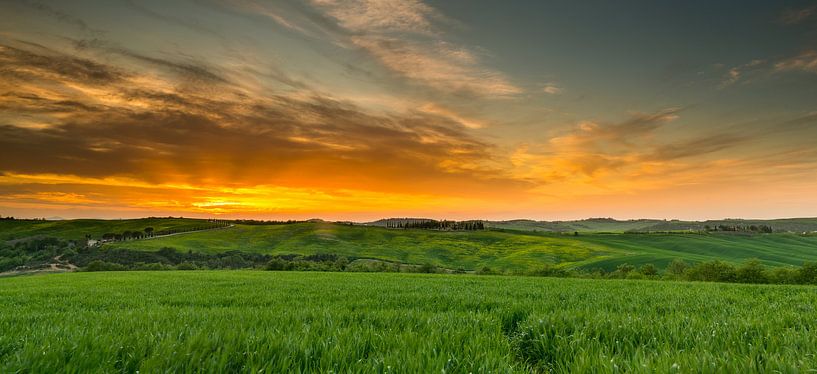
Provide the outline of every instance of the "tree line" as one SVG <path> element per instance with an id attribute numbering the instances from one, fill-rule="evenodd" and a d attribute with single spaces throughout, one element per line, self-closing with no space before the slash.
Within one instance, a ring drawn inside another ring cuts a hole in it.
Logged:
<path id="1" fill-rule="evenodd" d="M 674 259 L 663 270 L 649 263 L 638 266 L 626 263 L 618 265 L 615 270 L 609 271 L 601 268 L 589 269 L 567 269 L 548 264 L 527 274 L 530 275 L 560 277 L 564 277 L 620 279 L 639 279 L 739 283 L 764 284 L 792 284 L 817 285 L 817 262 L 807 262 L 798 267 L 793 266 L 781 267 L 766 267 L 759 259 L 751 259 L 739 265 L 735 265 L 718 260 L 696 263 L 688 263 L 680 259 Z M 492 273 L 489 268 L 484 268 L 481 273 Z"/>
<path id="2" fill-rule="evenodd" d="M 265 220 L 243 219 L 237 219 L 230 221 L 236 224 L 247 225 L 283 225 L 304 223 L 315 222 L 314 220 Z"/>
<path id="3" fill-rule="evenodd" d="M 146 227 L 143 231 L 133 230 L 126 230 L 120 233 L 113 233 L 111 232 L 105 233 L 100 237 L 104 241 L 124 241 L 147 238 L 172 234 L 197 231 L 207 230 L 225 227 L 229 224 L 211 221 L 210 225 L 193 226 L 184 228 L 173 228 L 156 231 L 153 227 Z M 86 236 L 86 240 L 92 239 L 92 235 L 88 234 Z"/>
<path id="4" fill-rule="evenodd" d="M 769 225 L 726 225 L 720 224 L 715 226 L 705 225 L 704 227 L 705 231 L 710 232 L 715 232 L 719 231 L 726 232 L 744 232 L 767 233 L 772 233 L 776 231 Z"/>
<path id="5" fill-rule="evenodd" d="M 385 222 L 387 228 L 398 229 L 424 229 L 431 230 L 454 231 L 470 231 L 485 230 L 484 222 L 475 220 L 465 221 L 456 221 L 444 220 L 440 221 L 428 219 L 390 219 Z"/>

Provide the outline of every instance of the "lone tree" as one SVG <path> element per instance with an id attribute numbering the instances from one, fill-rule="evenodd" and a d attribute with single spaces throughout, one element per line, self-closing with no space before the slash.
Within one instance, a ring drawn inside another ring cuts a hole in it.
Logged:
<path id="1" fill-rule="evenodd" d="M 148 227 L 144 229 L 145 234 L 149 237 L 153 235 L 152 234 L 154 230 L 152 227 Z"/>

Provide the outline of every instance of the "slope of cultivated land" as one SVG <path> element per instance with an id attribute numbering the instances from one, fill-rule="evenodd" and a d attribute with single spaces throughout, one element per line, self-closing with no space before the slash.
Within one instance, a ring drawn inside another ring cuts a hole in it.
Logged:
<path id="1" fill-rule="evenodd" d="M 607 218 L 593 218 L 584 220 L 566 221 L 545 221 L 525 220 L 491 221 L 486 222 L 487 227 L 516 230 L 564 232 L 605 232 L 612 233 L 635 232 L 700 231 L 704 231 L 707 225 L 712 228 L 722 225 L 727 226 L 741 226 L 748 227 L 752 225 L 760 226 L 764 225 L 772 227 L 776 231 L 799 233 L 817 231 L 817 218 L 799 218 L 762 220 L 740 219 L 697 221 L 667 220 L 644 219 L 632 220 L 618 220 Z"/>
<path id="2" fill-rule="evenodd" d="M 487 266 L 496 270 L 521 271 L 534 269 L 548 263 L 571 267 L 615 269 L 618 264 L 625 263 L 635 264 L 652 263 L 662 267 L 676 257 L 691 262 L 718 260 L 737 263 L 756 258 L 771 266 L 792 265 L 798 266 L 807 261 L 817 261 L 817 237 L 788 234 L 737 234 L 731 233 L 688 234 L 582 234 L 578 236 L 512 231 L 445 232 L 425 230 L 388 229 L 377 227 L 338 225 L 327 223 L 302 223 L 287 225 L 252 226 L 237 225 L 231 228 L 142 241 L 134 241 L 111 244 L 106 247 L 151 251 L 169 247 L 182 251 L 220 252 L 236 250 L 270 254 L 333 254 L 357 258 L 373 258 L 412 264 L 431 263 L 445 268 L 475 270 Z"/>
<path id="3" fill-rule="evenodd" d="M 198 219 L 176 218 L 144 218 L 142 219 L 106 220 L 90 219 L 65 220 L 57 221 L 19 220 L 0 220 L 0 240 L 13 240 L 31 237 L 52 237 L 69 240 L 84 240 L 86 235 L 90 235 L 98 240 L 104 233 L 121 233 L 125 231 L 141 231 L 148 227 L 152 227 L 157 232 L 165 230 L 179 230 L 183 231 L 209 225 L 208 220 Z"/>
<path id="4" fill-rule="evenodd" d="M 691 262 L 719 260 L 727 262 L 738 263 L 755 258 L 770 266 L 801 265 L 805 262 L 817 261 L 817 236 L 804 236 L 793 234 L 761 234 L 727 233 L 692 234 L 603 234 L 581 235 L 576 239 L 589 244 L 602 245 L 616 250 L 619 255 L 604 259 L 592 259 L 583 266 L 588 267 L 597 267 L 610 270 L 623 263 L 638 265 L 650 263 L 663 267 L 676 258 Z"/>
<path id="5" fill-rule="evenodd" d="M 629 231 L 637 231 L 648 232 L 663 231 L 704 230 L 706 226 L 715 227 L 722 225 L 727 226 L 742 226 L 747 227 L 753 225 L 759 226 L 764 225 L 770 226 L 776 231 L 784 231 L 796 233 L 811 232 L 817 231 L 817 218 L 793 218 L 789 219 L 756 220 L 746 219 L 710 220 L 706 221 L 659 221 L 653 225 L 641 228 L 636 228 Z"/>
<path id="6" fill-rule="evenodd" d="M 333 254 L 357 258 L 373 258 L 412 264 L 430 263 L 447 268 L 473 270 L 487 265 L 495 269 L 516 270 L 532 268 L 545 263 L 557 263 L 570 264 L 589 260 L 593 258 L 616 255 L 612 250 L 602 245 L 522 232 L 476 231 L 445 232 L 426 230 L 402 230 L 365 226 L 354 226 L 325 223 L 300 223 L 285 225 L 237 225 L 231 228 L 149 240 L 134 241 L 111 244 L 105 247 L 153 251 L 166 247 L 171 247 L 181 251 L 221 252 L 235 250 L 271 254 Z"/>
<path id="7" fill-rule="evenodd" d="M 524 220 L 494 221 L 485 222 L 487 227 L 502 229 L 536 231 L 569 232 L 616 232 L 635 231 L 645 229 L 663 222 L 659 220 L 639 219 L 641 220 L 627 220 L 623 221 L 606 218 L 596 218 L 592 219 L 569 221 L 546 221 Z"/>
<path id="8" fill-rule="evenodd" d="M 666 282 L 394 274 L 310 273 L 247 271 L 79 273 L 0 279 L 0 372 L 439 372 L 662 372 L 804 372 L 817 369 L 817 334 L 817 300 L 814 286 L 764 286 Z"/>

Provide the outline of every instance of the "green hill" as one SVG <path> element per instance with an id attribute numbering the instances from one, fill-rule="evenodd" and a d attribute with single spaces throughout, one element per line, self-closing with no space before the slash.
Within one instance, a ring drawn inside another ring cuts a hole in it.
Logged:
<path id="1" fill-rule="evenodd" d="M 574 221 L 568 230 L 565 222 L 559 223 L 561 233 L 531 229 L 530 221 L 511 221 L 516 230 L 495 228 L 477 231 L 439 231 L 416 229 L 390 229 L 374 226 L 338 224 L 319 221 L 276 225 L 249 225 L 241 224 L 217 230 L 190 232 L 177 235 L 116 242 L 105 244 L 103 249 L 125 249 L 143 252 L 153 252 L 169 247 L 181 252 L 216 254 L 232 251 L 270 255 L 334 255 L 357 259 L 370 259 L 409 264 L 431 264 L 448 269 L 477 270 L 484 268 L 508 272 L 525 272 L 553 263 L 556 267 L 612 270 L 622 263 L 637 265 L 652 263 L 661 268 L 676 258 L 691 262 L 719 260 L 738 264 L 755 257 L 770 266 L 801 265 L 805 262 L 817 260 L 817 236 L 788 233 L 765 234 L 744 232 L 670 232 L 675 230 L 655 230 L 664 232 L 640 233 L 636 231 L 660 225 L 651 220 L 619 221 L 604 219 Z M 128 220 L 76 220 L 54 221 L 0 220 L 0 243 L 10 247 L 34 238 L 53 238 L 82 241 L 86 234 L 99 239 L 104 233 L 121 233 L 125 231 L 142 231 L 149 226 L 158 231 L 186 231 L 213 226 L 208 220 L 173 218 L 147 218 Z M 810 224 L 814 219 L 747 221 L 740 222 L 763 222 L 801 228 Z M 663 225 L 680 223 L 667 220 Z M 48 262 L 44 252 L 42 262 Z M 585 230 L 577 230 L 580 224 Z"/>
<path id="2" fill-rule="evenodd" d="M 125 231 L 142 231 L 148 227 L 152 227 L 156 232 L 170 230 L 185 231 L 208 225 L 208 221 L 201 219 L 177 218 L 143 218 L 141 219 L 107 220 L 91 219 L 63 220 L 56 221 L 34 220 L 0 220 L 0 241 L 9 241 L 35 237 L 52 237 L 69 240 L 83 240 L 87 234 L 98 240 L 104 233 L 121 233 Z"/>
<path id="3" fill-rule="evenodd" d="M 177 250 L 212 253 L 236 250 L 268 254 L 333 254 L 355 258 L 371 258 L 413 264 L 429 263 L 446 268 L 476 270 L 486 266 L 496 270 L 515 271 L 529 270 L 549 263 L 564 267 L 601 268 L 609 270 L 623 263 L 637 264 L 652 263 L 662 267 L 677 257 L 692 262 L 719 260 L 738 263 L 755 257 L 770 266 L 799 265 L 806 261 L 817 261 L 817 237 L 782 233 L 777 234 L 719 233 L 640 234 L 636 233 L 570 235 L 507 230 L 492 230 L 469 232 L 388 229 L 379 227 L 342 225 L 327 223 L 301 223 L 285 225 L 237 226 L 220 230 L 192 233 L 148 240 L 141 240 L 108 244 L 106 248 L 123 248 L 144 251 L 155 251 L 169 246 Z"/>
<path id="4" fill-rule="evenodd" d="M 542 221 L 528 220 L 486 221 L 486 226 L 492 228 L 518 230 L 556 232 L 658 232 L 681 231 L 704 231 L 707 227 L 714 228 L 720 226 L 737 226 L 748 227 L 753 225 L 758 226 L 768 226 L 777 232 L 808 233 L 817 231 L 817 218 L 799 218 L 766 220 L 734 219 L 696 221 L 642 219 L 632 220 L 617 220 L 610 218 L 592 218 L 583 220 L 565 221 Z"/>

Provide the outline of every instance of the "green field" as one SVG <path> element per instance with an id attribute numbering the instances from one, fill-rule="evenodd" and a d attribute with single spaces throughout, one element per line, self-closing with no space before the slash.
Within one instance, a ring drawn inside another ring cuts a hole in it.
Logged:
<path id="1" fill-rule="evenodd" d="M 814 287 L 508 277 L 451 275 L 266 272 L 255 271 L 203 271 L 191 272 L 68 273 L 0 279 L 0 372 L 351 372 L 589 372 L 804 372 L 817 369 L 817 300 Z"/>
<path id="2" fill-rule="evenodd" d="M 550 263 L 566 267 L 601 268 L 609 270 L 623 263 L 637 264 L 652 263 L 662 267 L 677 257 L 692 262 L 719 260 L 737 263 L 756 257 L 769 266 L 800 265 L 807 261 L 817 261 L 817 237 L 792 234 L 741 234 L 719 233 L 637 234 L 633 233 L 569 235 L 506 230 L 498 231 L 445 232 L 415 229 L 407 230 L 325 223 L 302 223 L 287 225 L 236 226 L 231 228 L 152 239 L 115 243 L 106 247 L 151 251 L 169 247 L 182 251 L 221 252 L 235 250 L 271 254 L 308 254 L 326 253 L 358 258 L 372 258 L 411 264 L 431 263 L 437 266 L 454 269 L 475 270 L 485 266 L 501 271 L 525 271 Z"/>
<path id="3" fill-rule="evenodd" d="M 475 231 L 440 231 L 416 229 L 389 229 L 377 226 L 349 225 L 320 222 L 271 225 L 237 225 L 216 230 L 192 232 L 148 239 L 129 240 L 105 244 L 103 250 L 124 249 L 145 252 L 156 252 L 163 248 L 172 248 L 180 252 L 214 254 L 232 251 L 269 255 L 301 255 L 330 254 L 355 259 L 369 259 L 412 265 L 431 264 L 444 269 L 474 271 L 486 268 L 504 273 L 526 273 L 550 264 L 560 268 L 610 271 L 625 263 L 638 266 L 650 263 L 663 268 L 675 258 L 694 263 L 719 260 L 738 265 L 750 259 L 759 259 L 766 267 L 799 266 L 807 262 L 817 261 L 817 235 L 789 233 L 766 234 L 742 232 L 684 232 L 666 233 L 604 232 L 558 233 L 545 231 L 498 229 Z M 98 239 L 105 233 L 121 233 L 125 231 L 141 231 L 152 226 L 157 233 L 164 230 L 186 231 L 213 225 L 206 220 L 171 218 L 149 218 L 126 220 L 77 220 L 53 221 L 0 220 L 0 260 L 11 264 L 6 269 L 17 266 L 3 257 L 4 250 L 33 239 L 50 237 L 84 242 L 86 234 Z M 652 220 L 614 221 L 602 219 L 579 221 L 582 225 L 593 228 L 641 224 Z M 18 257 L 14 264 L 30 263 L 47 263 L 58 254 L 40 253 L 37 261 Z M 811 219 L 784 220 L 804 225 Z"/>
<path id="4" fill-rule="evenodd" d="M 633 232 L 690 231 L 703 231 L 707 226 L 716 227 L 720 225 L 735 226 L 768 225 L 779 231 L 799 233 L 817 231 L 817 218 L 797 218 L 762 220 L 752 219 L 733 219 L 698 221 L 665 220 L 649 219 L 625 220 L 617 220 L 609 218 L 593 218 L 584 220 L 564 221 L 539 221 L 524 219 L 504 221 L 489 221 L 485 223 L 487 227 L 519 230 L 561 232 L 606 232 L 610 233 Z"/>
<path id="5" fill-rule="evenodd" d="M 50 221 L 24 220 L 0 220 L 0 240 L 6 241 L 23 239 L 33 237 L 52 237 L 71 240 L 83 240 L 87 234 L 98 240 L 104 233 L 121 233 L 125 231 L 141 231 L 148 227 L 152 227 L 157 232 L 171 229 L 184 231 L 209 224 L 206 220 L 182 218 L 143 218 L 141 219 L 106 220 L 94 219 L 85 219 Z"/>

